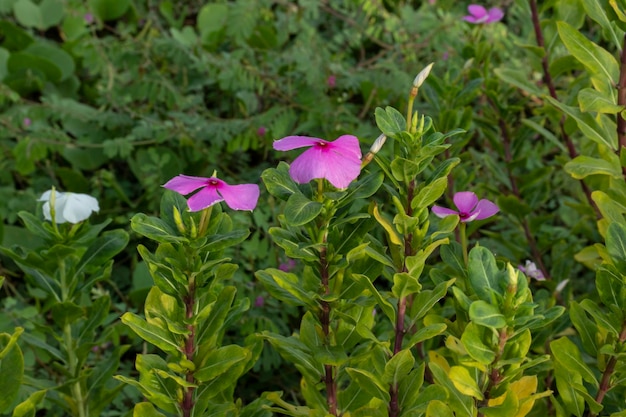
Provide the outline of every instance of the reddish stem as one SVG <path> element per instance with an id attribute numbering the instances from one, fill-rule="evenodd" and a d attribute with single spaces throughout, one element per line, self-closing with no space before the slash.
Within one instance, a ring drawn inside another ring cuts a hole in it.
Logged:
<path id="1" fill-rule="evenodd" d="M 334 366 L 325 363 L 324 368 L 325 373 L 324 378 L 326 389 L 327 402 L 330 414 L 337 417 L 337 389 L 336 382 L 334 378 Z M 325 245 L 320 250 L 320 271 L 322 287 L 325 295 L 330 295 L 329 278 L 327 255 L 327 249 Z M 325 339 L 325 343 L 330 344 L 330 315 L 331 307 L 329 302 L 325 301 L 321 301 L 321 308 L 320 319 Z"/>
<path id="2" fill-rule="evenodd" d="M 610 384 L 610 380 L 615 370 L 618 360 L 616 355 L 610 358 L 604 371 L 601 379 L 599 387 L 598 392 L 595 399 L 598 404 L 601 404 L 606 394 L 611 388 Z M 619 337 L 619 343 L 622 344 L 626 341 L 626 323 L 624 323 L 621 331 Z M 592 413 L 590 409 L 587 416 L 594 417 L 598 414 Z"/>
<path id="3" fill-rule="evenodd" d="M 619 81 L 617 87 L 617 104 L 622 107 L 626 106 L 626 36 L 625 34 L 622 49 L 620 63 L 620 72 Z M 626 122 L 621 112 L 617 112 L 617 131 L 619 143 L 618 154 L 626 147 Z M 622 167 L 623 174 L 626 178 L 626 167 Z"/>
<path id="4" fill-rule="evenodd" d="M 181 404 L 181 408 L 183 413 L 183 417 L 190 417 L 194 406 L 193 396 L 195 388 L 193 387 L 188 387 L 185 390 Z M 195 326 L 191 324 L 187 325 L 190 334 L 186 337 L 184 350 L 187 360 L 193 362 L 195 350 Z M 186 318 L 190 320 L 193 316 L 195 300 L 195 285 L 192 281 L 189 286 L 189 291 L 185 299 Z M 188 371 L 186 377 L 186 381 L 192 384 L 195 384 L 195 379 L 192 371 Z"/>

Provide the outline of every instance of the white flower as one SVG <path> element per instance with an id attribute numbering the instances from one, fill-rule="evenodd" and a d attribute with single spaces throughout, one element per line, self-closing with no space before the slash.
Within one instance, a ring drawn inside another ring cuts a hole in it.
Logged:
<path id="1" fill-rule="evenodd" d="M 55 223 L 60 224 L 68 222 L 74 224 L 82 221 L 88 218 L 92 212 L 99 212 L 99 205 L 97 199 L 89 195 L 67 192 L 60 192 L 51 189 L 42 194 L 38 201 L 44 201 L 43 212 L 45 219 L 51 221 L 51 212 L 50 201 L 54 192 L 54 199 Z"/>
<path id="2" fill-rule="evenodd" d="M 531 260 L 526 260 L 525 266 L 520 265 L 519 264 L 518 269 L 524 273 L 529 277 L 533 278 L 539 281 L 543 281 L 545 280 L 545 276 L 543 275 L 542 271 L 537 268 L 534 262 L 530 261 Z"/>

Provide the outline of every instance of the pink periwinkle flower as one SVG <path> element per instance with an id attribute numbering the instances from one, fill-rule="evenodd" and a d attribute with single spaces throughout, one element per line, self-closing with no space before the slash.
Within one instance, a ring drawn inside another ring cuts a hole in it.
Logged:
<path id="1" fill-rule="evenodd" d="M 534 262 L 530 261 L 531 260 L 526 260 L 525 265 L 518 265 L 518 269 L 528 276 L 528 277 L 533 278 L 538 281 L 544 281 L 545 277 L 542 271 L 538 269 Z"/>
<path id="2" fill-rule="evenodd" d="M 23 126 L 26 127 L 30 127 L 32 123 L 32 120 L 29 118 L 27 117 L 23 119 Z"/>
<path id="3" fill-rule="evenodd" d="M 90 24 L 94 22 L 94 17 L 92 13 L 87 13 L 84 15 L 84 19 L 87 24 Z"/>
<path id="4" fill-rule="evenodd" d="M 485 199 L 478 200 L 477 196 L 472 192 L 466 191 L 464 192 L 457 192 L 453 197 L 454 203 L 458 210 L 454 210 L 438 206 L 433 206 L 432 211 L 435 215 L 441 218 L 451 215 L 458 215 L 461 222 L 467 222 L 475 220 L 482 220 L 490 217 L 498 213 L 499 209 L 493 202 Z"/>
<path id="5" fill-rule="evenodd" d="M 251 184 L 230 185 L 223 181 L 215 177 L 208 178 L 182 175 L 178 175 L 163 185 L 163 187 L 185 195 L 189 194 L 199 189 L 199 191 L 189 198 L 187 202 L 190 211 L 198 211 L 211 206 L 224 200 L 231 209 L 238 210 L 253 210 L 256 206 L 260 193 L 259 185 Z"/>
<path id="6" fill-rule="evenodd" d="M 288 259 L 287 261 L 279 264 L 278 269 L 285 272 L 288 272 L 292 270 L 296 267 L 297 264 L 295 260 L 293 259 Z"/>
<path id="7" fill-rule="evenodd" d="M 266 127 L 264 126 L 260 126 L 257 130 L 257 135 L 261 137 L 265 135 L 267 131 Z"/>
<path id="8" fill-rule="evenodd" d="M 263 296 L 260 295 L 256 297 L 255 302 L 255 307 L 259 308 L 264 306 L 265 301 Z"/>
<path id="9" fill-rule="evenodd" d="M 329 88 L 334 88 L 336 85 L 336 76 L 334 75 L 329 75 L 327 79 L 327 84 Z"/>
<path id="10" fill-rule="evenodd" d="M 484 6 L 475 4 L 470 4 L 468 8 L 469 15 L 464 16 L 462 19 L 470 23 L 477 24 L 485 24 L 497 22 L 501 20 L 504 16 L 504 12 L 500 8 L 494 7 L 487 10 Z"/>
<path id="11" fill-rule="evenodd" d="M 358 177 L 361 169 L 361 151 L 357 137 L 350 135 L 342 135 L 334 141 L 328 141 L 318 138 L 302 136 L 289 136 L 276 141 L 272 144 L 275 150 L 284 151 L 305 147 L 310 147 L 294 160 L 290 167 L 289 173 L 294 181 L 301 184 L 307 183 L 313 179 L 326 179 L 335 187 L 339 189 L 347 188 L 352 181 Z"/>

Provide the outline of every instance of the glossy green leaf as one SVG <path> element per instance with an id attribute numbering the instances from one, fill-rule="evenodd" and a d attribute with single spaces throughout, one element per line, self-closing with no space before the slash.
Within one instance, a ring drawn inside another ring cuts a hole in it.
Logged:
<path id="1" fill-rule="evenodd" d="M 181 243 L 189 241 L 185 238 L 178 235 L 178 231 L 174 230 L 169 224 L 158 218 L 154 217 L 150 217 L 142 213 L 139 213 L 131 218 L 131 228 L 136 232 L 144 236 L 161 243 Z"/>
<path id="2" fill-rule="evenodd" d="M 236 345 L 230 345 L 228 346 L 220 347 L 207 355 L 204 361 L 206 365 L 198 369 L 194 372 L 194 376 L 197 381 L 201 383 L 209 381 L 226 372 L 236 364 L 247 359 L 250 354 L 247 349 L 241 347 Z"/>
<path id="3" fill-rule="evenodd" d="M 403 131 L 406 129 L 406 120 L 402 114 L 399 111 L 392 107 L 389 106 L 384 109 L 380 108 L 376 108 L 375 112 L 376 124 L 383 133 L 390 138 Z"/>
<path id="4" fill-rule="evenodd" d="M 151 403 L 147 402 L 142 402 L 137 404 L 136 404 L 133 410 L 133 417 L 165 417 L 165 415 L 157 411 Z"/>
<path id="5" fill-rule="evenodd" d="M 466 351 L 473 359 L 482 364 L 487 365 L 493 362 L 497 354 L 488 346 L 483 341 L 484 328 L 480 328 L 476 323 L 470 322 L 465 328 L 461 337 L 461 341 Z"/>
<path id="6" fill-rule="evenodd" d="M 85 310 L 81 307 L 71 302 L 65 301 L 67 302 L 58 303 L 53 306 L 51 310 L 53 319 L 56 324 L 62 329 L 65 325 L 71 324 L 85 315 Z"/>
<path id="7" fill-rule="evenodd" d="M 135 314 L 130 312 L 126 312 L 121 316 L 121 321 L 132 329 L 136 334 L 149 343 L 154 345 L 165 352 L 175 354 L 179 354 L 181 350 L 178 339 L 170 332 L 154 325 L 148 324 L 146 321 Z"/>
<path id="8" fill-rule="evenodd" d="M 574 179 L 582 179 L 590 175 L 607 175 L 616 178 L 620 178 L 622 175 L 620 163 L 618 157 L 610 158 L 610 160 L 591 157 L 584 155 L 580 155 L 565 164 L 564 168 Z"/>
<path id="9" fill-rule="evenodd" d="M 495 294 L 503 294 L 499 284 L 499 273 L 494 256 L 487 248 L 478 246 L 473 248 L 469 253 L 468 268 L 469 279 L 471 287 L 479 298 L 484 301 L 493 303 L 496 299 Z"/>
<path id="10" fill-rule="evenodd" d="M 598 388 L 599 384 L 593 372 L 585 362 L 583 361 L 581 353 L 576 345 L 567 338 L 563 337 L 561 338 L 550 342 L 550 350 L 554 358 L 560 365 L 563 369 L 567 369 L 580 375 L 587 382 Z"/>
<path id="11" fill-rule="evenodd" d="M 22 382 L 22 378 L 24 371 L 24 360 L 22 352 L 19 346 L 16 342 L 23 329 L 20 329 L 12 335 L 4 333 L 0 333 L 0 375 L 3 375 L 0 379 L 0 391 L 3 395 L 0 395 L 0 412 L 7 411 L 17 397 Z"/>
<path id="12" fill-rule="evenodd" d="M 301 193 L 292 194 L 288 199 L 284 209 L 284 214 L 286 222 L 290 225 L 295 226 L 301 226 L 315 219 L 320 213 L 323 207 L 321 203 L 310 200 Z"/>
<path id="13" fill-rule="evenodd" d="M 507 324 L 505 316 L 501 313 L 497 307 L 482 300 L 472 302 L 470 306 L 469 311 L 469 318 L 475 323 L 487 327 L 498 329 L 504 328 Z"/>
<path id="14" fill-rule="evenodd" d="M 425 417 L 454 417 L 454 413 L 452 411 L 445 402 L 437 400 L 433 400 L 428 403 L 426 410 Z"/>
<path id="15" fill-rule="evenodd" d="M 89 0 L 89 4 L 94 13 L 100 20 L 105 21 L 109 21 L 117 19 L 123 16 L 129 9 L 131 5 L 130 0 Z"/>
<path id="16" fill-rule="evenodd" d="M 611 223 L 607 230 L 606 245 L 609 255 L 617 267 L 623 270 L 626 266 L 626 226 L 622 223 Z"/>
<path id="17" fill-rule="evenodd" d="M 345 368 L 346 371 L 352 380 L 356 381 L 364 390 L 374 397 L 382 400 L 388 404 L 390 397 L 387 386 L 380 380 L 378 376 L 368 370 L 353 368 Z"/>
<path id="18" fill-rule="evenodd" d="M 409 349 L 404 349 L 394 355 L 386 364 L 384 374 L 382 379 L 385 384 L 389 384 L 393 387 L 398 386 L 410 373 L 415 363 L 415 359 Z"/>
<path id="19" fill-rule="evenodd" d="M 35 417 L 37 409 L 37 407 L 45 397 L 47 393 L 47 390 L 39 390 L 34 392 L 25 400 L 16 406 L 13 412 L 12 417 Z"/>
<path id="20" fill-rule="evenodd" d="M 578 92 L 578 100 L 580 108 L 583 112 L 596 112 L 610 114 L 615 114 L 625 109 L 624 106 L 617 105 L 614 97 L 612 96 L 608 97 L 594 89 L 586 88 Z"/>
<path id="21" fill-rule="evenodd" d="M 315 297 L 316 293 L 311 289 L 304 288 L 303 282 L 296 274 L 272 268 L 261 271 L 257 271 L 256 276 L 265 286 L 268 291 L 276 298 L 294 305 L 299 305 L 303 306 L 307 305 L 312 308 L 317 308 L 317 303 Z"/>
<path id="22" fill-rule="evenodd" d="M 270 168 L 263 171 L 261 177 L 269 193 L 275 197 L 285 201 L 293 194 L 301 194 L 297 184 L 293 180 L 289 174 L 289 165 L 284 162 L 280 162 L 276 168 Z"/>

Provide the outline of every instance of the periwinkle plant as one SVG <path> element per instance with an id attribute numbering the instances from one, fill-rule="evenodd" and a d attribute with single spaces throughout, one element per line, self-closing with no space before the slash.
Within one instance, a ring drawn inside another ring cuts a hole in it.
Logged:
<path id="1" fill-rule="evenodd" d="M 232 415 L 251 416 L 260 409 L 255 402 L 244 407 L 233 399 L 237 379 L 252 367 L 260 354 L 262 343 L 257 339 L 248 340 L 245 346 L 222 344 L 224 333 L 249 307 L 247 301 L 236 301 L 236 288 L 228 283 L 237 268 L 225 254 L 228 248 L 246 240 L 249 230 L 235 228 L 229 215 L 221 210 L 220 200 L 237 209 L 251 210 L 256 206 L 259 193 L 258 186 L 252 184 L 230 185 L 215 177 L 208 178 L 177 176 L 164 186 L 185 194 L 201 189 L 187 201 L 177 193 L 169 191 L 162 197 L 160 217 L 149 217 L 141 213 L 133 217 L 131 224 L 134 231 L 158 243 L 154 253 L 141 244 L 138 249 L 155 282 L 145 301 L 145 318 L 130 312 L 122 315 L 122 321 L 144 340 L 165 353 L 166 357 L 153 353 L 138 355 L 136 361 L 139 380 L 117 375 L 118 379 L 136 387 L 148 401 L 135 405 L 135 415 L 148 416 L 162 415 L 154 406 L 167 413 L 187 417 L 213 415 Z"/>
<path id="2" fill-rule="evenodd" d="M 121 389 L 122 384 L 110 385 L 111 377 L 119 366 L 120 358 L 128 346 L 118 345 L 96 361 L 92 351 L 92 347 L 107 343 L 114 338 L 112 327 L 103 330 L 102 326 L 109 320 L 110 298 L 104 291 L 93 292 L 96 284 L 109 278 L 112 271 L 113 257 L 126 247 L 129 239 L 128 234 L 120 229 L 102 232 L 111 220 L 92 226 L 87 220 L 91 213 L 98 210 L 97 200 L 88 195 L 56 192 L 51 190 L 42 195 L 44 219 L 27 212 L 20 212 L 19 216 L 28 230 L 41 241 L 36 249 L 17 246 L 10 248 L 0 247 L 0 252 L 9 257 L 23 270 L 28 283 L 41 301 L 41 314 L 23 325 L 30 330 L 20 338 L 40 358 L 49 360 L 54 370 L 50 380 L 25 380 L 26 388 L 33 394 L 16 409 L 21 413 L 33 413 L 37 404 L 46 396 L 60 406 L 66 414 L 80 417 L 97 416 L 108 406 L 110 401 Z"/>

